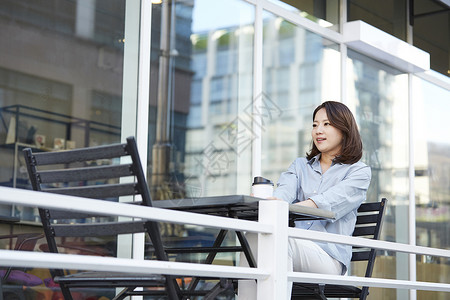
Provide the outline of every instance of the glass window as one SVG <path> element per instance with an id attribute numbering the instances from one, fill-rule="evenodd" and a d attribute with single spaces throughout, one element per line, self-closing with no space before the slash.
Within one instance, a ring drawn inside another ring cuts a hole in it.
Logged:
<path id="1" fill-rule="evenodd" d="M 130 19 L 140 20 L 139 1 L 109 0 L 6 0 L 0 2 L 0 118 L 0 185 L 31 189 L 22 152 L 23 147 L 31 147 L 35 151 L 52 151 L 98 145 L 116 143 L 121 140 L 122 128 L 122 104 L 136 101 L 135 94 L 123 92 L 123 78 L 137 78 L 137 74 L 124 59 L 125 28 L 129 29 Z M 0 223 L 1 236 L 19 232 L 41 232 L 37 208 L 0 205 L 0 216 L 21 219 L 17 224 Z M 126 242 L 121 245 L 115 239 L 101 238 L 94 240 L 86 237 L 58 242 L 66 246 L 61 252 L 76 253 L 90 252 L 116 254 L 116 249 L 131 248 Z M 98 289 L 78 294 L 83 299 L 104 296 L 111 299 L 115 293 L 115 289 Z M 58 297 L 60 290 L 43 286 L 33 292 L 33 298 Z M 48 280 L 52 277 L 47 270 L 27 269 L 27 272 Z M 2 239 L 0 247 L 8 250 L 16 242 L 12 239 Z M 46 251 L 46 239 L 40 239 L 35 247 L 35 251 Z M 138 38 L 128 40 L 127 48 L 138 48 Z M 27 294 L 32 290 L 21 285 L 11 286 Z M 126 31 L 138 36 L 139 30 L 131 29 Z M 127 15 L 133 17 L 125 20 L 125 6 L 127 6 Z M 132 2 L 138 4 L 131 9 Z M 125 68 L 130 71 L 124 76 Z M 134 80 L 135 89 L 138 83 Z"/>
<path id="2" fill-rule="evenodd" d="M 408 219 L 409 185 L 408 169 L 409 165 L 408 94 L 408 80 L 407 75 L 353 51 L 349 50 L 347 65 L 347 90 L 348 96 L 347 103 L 354 113 L 359 127 L 363 142 L 363 161 L 371 167 L 372 173 L 372 178 L 367 195 L 367 201 L 371 202 L 380 201 L 383 196 L 388 199 L 387 208 L 382 229 L 381 239 L 403 243 L 408 243 Z M 400 253 L 382 252 L 378 254 L 374 269 L 373 277 L 408 279 L 408 255 Z M 378 299 L 407 299 L 409 293 L 404 290 L 370 288 L 371 297 Z M 352 274 L 363 275 L 357 262 L 352 264 Z"/>
<path id="3" fill-rule="evenodd" d="M 450 108 L 450 92 L 417 77 L 413 77 L 413 81 L 414 159 L 415 176 L 414 181 L 416 205 L 416 245 L 444 249 L 450 249 L 450 208 L 450 166 L 448 154 L 450 150 L 450 137 L 448 133 L 447 119 Z M 417 281 L 448 282 L 450 273 L 447 258 L 418 255 L 417 260 Z M 418 291 L 418 299 L 436 299 L 445 298 L 446 293 Z"/>
<path id="4" fill-rule="evenodd" d="M 320 26 L 329 28 L 338 32 L 339 28 L 339 5 L 341 1 L 331 0 L 304 0 L 300 1 L 292 0 L 268 0 L 275 3 L 276 3 L 289 10 L 298 12 L 301 16 L 313 21 L 319 24 Z"/>
<path id="5" fill-rule="evenodd" d="M 75 31 L 75 22 L 76 8 L 75 1 L 66 1 L 56 0 L 38 1 L 4 0 L 0 6 L 0 13 L 3 19 L 14 21 L 23 22 L 29 26 L 34 25 L 41 30 L 45 30 L 54 31 L 66 34 L 73 35 Z"/>
<path id="6" fill-rule="evenodd" d="M 73 1 L 59 0 L 41 1 L 7 1 L 0 2 L 0 35 L 2 42 L 0 46 L 0 94 L 0 148 L 1 156 L 11 158 L 2 160 L 0 181 L 2 185 L 24 188 L 29 187 L 27 172 L 23 164 L 21 152 L 22 147 L 31 147 L 44 151 L 52 151 L 56 149 L 73 148 L 112 143 L 120 141 L 122 104 L 123 49 L 125 21 L 125 2 L 121 0 L 105 1 Z M 20 210 L 10 212 L 22 218 Z M 27 215 L 27 219 L 34 222 L 36 216 Z"/>
<path id="7" fill-rule="evenodd" d="M 381 1 L 361 0 L 350 0 L 347 4 L 348 14 L 347 19 L 350 21 L 361 20 L 402 40 L 406 41 L 407 37 L 406 33 L 407 23 L 407 9 L 406 0 L 385 0 Z"/>
<path id="8" fill-rule="evenodd" d="M 315 107 L 325 100 L 332 100 L 339 101 L 340 97 L 339 79 L 340 75 L 340 54 L 338 50 L 338 45 L 272 14 L 265 12 L 263 22 L 264 29 L 263 52 L 263 88 L 261 97 L 263 110 L 261 114 L 265 116 L 262 121 L 262 175 L 276 182 L 280 174 L 288 168 L 295 158 L 302 156 L 309 150 L 311 138 L 310 133 L 312 121 L 312 113 Z M 328 82 L 338 82 L 332 85 Z"/>
<path id="9" fill-rule="evenodd" d="M 124 42 L 124 21 L 125 1 L 95 0 L 96 7 L 94 16 L 95 22 L 93 30 L 93 34 L 89 34 L 88 38 L 91 39 L 100 44 L 105 44 L 111 47 L 123 50 Z M 78 34 L 79 36 L 87 30 L 82 31 L 81 28 L 86 28 L 85 25 L 78 24 L 82 22 L 77 22 Z M 80 7 L 77 11 L 81 11 Z M 85 0 L 85 6 L 87 3 Z"/>
<path id="10" fill-rule="evenodd" d="M 413 20 L 411 24 L 413 31 L 413 45 L 429 53 L 430 55 L 430 68 L 447 76 L 450 76 L 450 62 L 449 58 L 450 54 L 450 15 L 449 11 L 450 7 L 450 3 L 445 1 L 423 0 L 414 0 L 412 14 Z"/>
<path id="11" fill-rule="evenodd" d="M 121 112 L 121 97 L 104 93 L 97 91 L 93 91 L 92 94 L 91 119 L 102 123 L 114 125 L 120 128 Z"/>
<path id="12" fill-rule="evenodd" d="M 153 200 L 201 197 L 232 194 L 247 194 L 250 188 L 251 156 L 251 122 L 245 117 L 246 108 L 251 107 L 253 80 L 253 40 L 254 6 L 240 0 L 202 0 L 186 1 L 164 1 L 162 5 L 153 4 L 152 29 L 152 36 L 157 38 L 152 40 L 152 66 L 150 98 L 148 178 Z M 170 225 L 166 228 L 176 228 L 176 230 L 164 230 L 163 235 L 172 237 L 176 244 L 179 234 L 202 236 L 202 243 L 209 245 L 210 238 L 218 233 L 217 229 L 201 228 L 196 226 Z M 178 261 L 199 261 L 207 256 L 186 254 L 181 257 L 177 256 Z M 219 253 L 216 259 L 233 263 L 236 259 L 235 254 Z M 224 243 L 231 246 L 237 244 L 233 235 L 228 235 Z"/>
<path id="13" fill-rule="evenodd" d="M 153 4 L 152 35 L 159 36 L 158 40 L 152 40 L 152 62 L 157 70 L 152 72 L 151 85 L 156 88 L 151 90 L 150 124 L 149 133 L 150 146 L 148 175 L 153 198 L 160 199 L 193 197 L 242 193 L 248 193 L 250 182 L 242 189 L 238 184 L 240 177 L 250 181 L 250 150 L 251 137 L 251 123 L 243 117 L 246 106 L 251 106 L 254 7 L 244 1 L 232 0 L 209 1 L 203 0 L 194 1 L 172 1 L 170 6 Z M 163 18 L 165 10 L 170 14 L 169 18 Z M 165 51 L 171 56 L 158 56 Z"/>

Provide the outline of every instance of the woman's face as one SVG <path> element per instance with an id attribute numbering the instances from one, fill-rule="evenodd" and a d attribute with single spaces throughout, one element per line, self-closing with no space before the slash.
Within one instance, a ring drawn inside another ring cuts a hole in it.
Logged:
<path id="1" fill-rule="evenodd" d="M 316 114 L 314 118 L 312 131 L 312 135 L 313 141 L 318 150 L 323 154 L 332 156 L 334 157 L 340 154 L 341 149 L 342 145 L 343 135 L 342 131 L 332 126 L 328 119 L 327 114 L 325 108 L 321 108 Z"/>

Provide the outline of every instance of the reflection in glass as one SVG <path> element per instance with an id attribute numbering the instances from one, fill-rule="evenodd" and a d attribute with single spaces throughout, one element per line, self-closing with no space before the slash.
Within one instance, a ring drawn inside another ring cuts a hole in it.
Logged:
<path id="1" fill-rule="evenodd" d="M 430 66 L 432 70 L 439 72 L 446 76 L 450 76 L 450 62 L 449 58 L 450 48 L 450 23 L 449 2 L 424 0 L 415 0 L 413 8 L 412 25 L 413 34 L 412 41 L 414 46 L 421 49 L 430 54 Z"/>
<path id="2" fill-rule="evenodd" d="M 448 155 L 450 148 L 450 139 L 447 126 L 448 111 L 450 111 L 449 92 L 424 80 L 413 77 L 414 111 L 414 151 L 416 214 L 416 245 L 450 250 L 450 161 Z M 448 259 L 439 257 L 417 256 L 417 281 L 448 282 L 450 273 Z M 446 293 L 418 291 L 418 299 L 445 299 Z"/>
<path id="3" fill-rule="evenodd" d="M 347 19 L 350 21 L 361 20 L 390 34 L 406 42 L 407 18 L 406 0 L 386 0 L 381 3 L 377 1 L 365 0 L 356 0 L 358 1 L 349 0 L 347 6 L 348 14 Z"/>
<path id="4" fill-rule="evenodd" d="M 125 18 L 125 2 L 121 0 L 105 1 L 68 1 L 64 0 L 44 1 L 6 0 L 0 2 L 0 58 L 0 154 L 3 159 L 0 164 L 0 185 L 24 188 L 29 187 L 26 170 L 23 164 L 21 150 L 25 147 L 32 147 L 41 151 L 51 151 L 119 142 L 122 99 L 122 73 Z M 10 213 L 34 222 L 37 214 L 31 211 L 25 214 L 21 209 L 14 208 Z"/>
<path id="5" fill-rule="evenodd" d="M 268 0 L 281 6 L 286 9 L 299 13 L 301 16 L 317 23 L 321 26 L 337 31 L 339 30 L 339 7 L 340 1 L 332 0 L 311 0 L 307 1 L 285 0 Z"/>
<path id="6" fill-rule="evenodd" d="M 265 110 L 262 125 L 262 173 L 264 177 L 276 181 L 281 173 L 286 170 L 295 158 L 302 156 L 309 150 L 311 139 L 312 113 L 315 107 L 325 100 L 339 101 L 340 87 L 340 53 L 338 49 L 338 45 L 272 14 L 264 12 L 263 67 L 263 89 L 262 100 Z"/>
<path id="7" fill-rule="evenodd" d="M 242 175 L 249 179 L 250 165 L 251 122 L 246 118 L 245 109 L 251 105 L 252 91 L 252 63 L 254 7 L 243 1 L 213 1 L 198 0 L 194 1 L 173 1 L 172 4 L 153 5 L 152 28 L 152 61 L 149 137 L 149 178 L 153 198 L 157 200 L 162 199 L 234 194 L 241 189 L 238 183 Z M 248 193 L 249 182 L 241 193 Z"/>
<path id="8" fill-rule="evenodd" d="M 364 151 L 362 160 L 372 168 L 372 178 L 367 197 L 368 202 L 380 201 L 383 196 L 388 199 L 386 215 L 382 229 L 381 240 L 408 243 L 408 219 L 409 185 L 408 174 L 409 158 L 408 103 L 408 86 L 407 75 L 357 53 L 349 50 L 348 54 L 349 58 L 347 64 L 348 75 L 347 79 L 348 105 L 355 113 L 355 117 L 360 129 L 363 142 Z M 407 255 L 400 253 L 386 253 L 380 252 L 376 260 L 373 277 L 407 279 Z M 370 295 L 376 299 L 406 299 L 408 291 L 398 290 L 387 289 L 371 288 Z M 352 274 L 362 275 L 357 263 L 353 263 Z"/>
<path id="9" fill-rule="evenodd" d="M 124 56 L 125 6 L 128 1 L 120 0 L 80 0 L 76 1 L 60 0 L 31 1 L 25 0 L 1 0 L 0 6 L 0 93 L 0 185 L 31 189 L 22 153 L 23 147 L 31 147 L 35 151 L 53 151 L 120 142 L 121 134 L 122 100 L 122 89 Z M 10 217 L 12 221 L 23 221 L 19 223 L 0 223 L 0 248 L 11 248 L 16 241 L 4 236 L 13 232 L 35 233 L 41 231 L 37 208 L 0 205 L 0 214 L 3 219 Z M 47 283 L 36 287 L 26 287 L 27 284 L 8 283 L 8 290 L 20 291 L 20 299 L 31 299 L 57 298 L 61 295 L 57 286 L 52 280 L 48 269 L 30 269 L 25 270 L 29 276 L 36 275 Z M 70 238 L 61 241 L 66 247 L 67 253 L 109 255 L 118 254 L 116 240 L 82 237 L 74 239 Z M 112 298 L 115 293 L 114 289 L 81 290 L 77 296 L 81 299 L 105 297 Z M 47 244 L 45 239 L 40 239 L 31 251 L 46 251 Z M 105 162 L 92 162 L 100 165 Z"/>
<path id="10" fill-rule="evenodd" d="M 196 0 L 192 1 L 163 1 L 161 5 L 152 5 L 152 43 L 150 88 L 148 178 L 152 199 L 157 200 L 200 197 L 241 193 L 246 195 L 250 189 L 251 146 L 251 123 L 247 114 L 252 102 L 253 66 L 254 7 L 242 0 Z M 161 227 L 164 238 L 168 238 L 172 246 L 176 246 L 180 236 L 191 236 L 197 245 L 211 246 L 219 230 L 194 226 L 163 223 Z M 200 262 L 206 258 L 206 253 L 177 255 L 176 261 Z M 219 253 L 214 260 L 217 264 L 233 264 L 236 260 L 234 253 Z M 222 244 L 232 246 L 237 244 L 233 234 L 228 234 Z"/>

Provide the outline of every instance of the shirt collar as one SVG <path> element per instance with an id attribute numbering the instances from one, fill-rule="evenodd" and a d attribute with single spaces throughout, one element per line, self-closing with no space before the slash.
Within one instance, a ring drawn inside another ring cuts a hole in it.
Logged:
<path id="1" fill-rule="evenodd" d="M 321 153 L 319 153 L 308 161 L 308 163 L 313 170 L 319 173 L 323 172 L 320 170 L 322 170 L 320 165 L 320 161 Z"/>
<path id="2" fill-rule="evenodd" d="M 317 162 L 320 161 L 321 153 L 318 154 L 310 159 L 308 162 L 308 164 L 312 165 Z"/>
<path id="3" fill-rule="evenodd" d="M 318 154 L 310 159 L 308 162 L 308 165 L 309 163 L 312 167 L 313 166 L 317 164 L 320 164 L 321 153 Z M 333 159 L 332 164 L 333 165 L 337 163 L 335 160 L 337 160 L 335 159 L 337 158 Z M 337 164 L 341 164 L 343 163 L 339 163 Z"/>

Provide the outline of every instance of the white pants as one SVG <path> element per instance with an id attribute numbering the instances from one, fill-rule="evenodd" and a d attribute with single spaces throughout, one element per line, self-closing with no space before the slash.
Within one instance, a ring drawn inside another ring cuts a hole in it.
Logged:
<path id="1" fill-rule="evenodd" d="M 325 274 L 340 275 L 342 271 L 342 266 L 340 262 L 331 257 L 321 248 L 315 243 L 313 241 L 289 238 L 288 243 L 288 271 L 319 273 Z M 239 280 L 238 287 L 238 300 L 256 300 L 256 280 Z M 253 233 L 248 233 L 246 236 L 255 258 L 257 260 L 257 234 Z M 248 266 L 248 264 L 243 253 L 240 254 L 240 266 Z M 292 282 L 288 282 L 287 290 L 288 288 L 288 299 L 290 299 L 292 290 Z"/>

